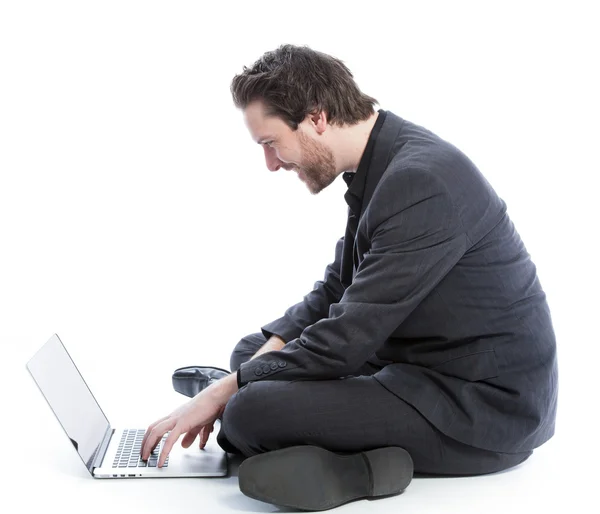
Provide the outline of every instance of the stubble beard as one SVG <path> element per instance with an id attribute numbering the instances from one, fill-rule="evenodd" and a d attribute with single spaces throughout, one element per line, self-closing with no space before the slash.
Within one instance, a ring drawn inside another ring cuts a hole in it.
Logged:
<path id="1" fill-rule="evenodd" d="M 298 169 L 302 170 L 304 177 L 304 181 L 311 194 L 315 195 L 334 182 L 337 175 L 334 156 L 330 149 L 300 132 L 299 138 L 302 148 L 304 165 Z"/>

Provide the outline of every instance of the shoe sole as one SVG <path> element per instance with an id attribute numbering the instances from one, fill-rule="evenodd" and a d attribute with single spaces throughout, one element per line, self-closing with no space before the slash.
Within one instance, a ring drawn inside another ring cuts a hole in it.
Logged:
<path id="1" fill-rule="evenodd" d="M 413 462 L 408 452 L 401 447 L 387 447 L 346 455 L 341 455 L 317 446 L 296 446 L 252 456 L 243 461 L 238 470 L 240 489 L 247 497 L 281 506 L 313 511 L 329 509 L 359 498 L 386 496 L 400 493 L 409 485 L 413 476 Z"/>

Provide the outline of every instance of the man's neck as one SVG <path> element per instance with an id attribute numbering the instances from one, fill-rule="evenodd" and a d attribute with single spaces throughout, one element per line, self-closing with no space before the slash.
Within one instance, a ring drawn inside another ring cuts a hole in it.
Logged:
<path id="1" fill-rule="evenodd" d="M 339 164 L 338 169 L 338 175 L 344 172 L 350 172 L 355 173 L 357 170 L 369 139 L 372 130 L 380 113 L 375 112 L 370 118 L 355 125 L 341 128 L 338 135 L 338 141 L 335 151 L 338 156 L 336 160 Z"/>

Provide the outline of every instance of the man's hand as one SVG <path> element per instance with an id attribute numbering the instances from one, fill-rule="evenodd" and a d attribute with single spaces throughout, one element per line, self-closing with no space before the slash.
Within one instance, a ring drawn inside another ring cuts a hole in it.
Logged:
<path id="1" fill-rule="evenodd" d="M 162 467 L 172 448 L 182 434 L 186 434 L 182 441 L 182 447 L 189 447 L 204 428 L 200 443 L 201 448 L 205 444 L 214 422 L 224 410 L 228 400 L 237 390 L 237 378 L 234 373 L 212 384 L 186 403 L 167 416 L 160 419 L 149 426 L 144 436 L 141 447 L 141 458 L 146 461 L 166 432 L 170 432 L 161 451 L 157 467 Z"/>
<path id="2" fill-rule="evenodd" d="M 214 421 L 202 427 L 199 433 L 200 437 L 199 448 L 204 449 L 210 436 L 214 429 Z M 187 448 L 193 443 L 195 438 L 188 434 L 192 434 L 190 431 L 184 438 L 181 443 L 182 447 Z M 225 409 L 225 406 L 223 406 L 216 418 L 220 417 Z"/>

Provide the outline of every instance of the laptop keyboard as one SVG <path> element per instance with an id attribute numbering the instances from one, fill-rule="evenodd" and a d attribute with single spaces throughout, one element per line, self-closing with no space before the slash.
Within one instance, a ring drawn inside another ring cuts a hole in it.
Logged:
<path id="1" fill-rule="evenodd" d="M 147 462 L 141 460 L 141 445 L 145 431 L 144 429 L 126 429 L 123 433 L 113 464 L 112 468 L 141 467 L 157 467 L 159 453 L 163 446 L 168 434 L 165 434 L 150 455 Z M 169 460 L 168 456 L 163 466 L 167 468 Z"/>

